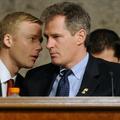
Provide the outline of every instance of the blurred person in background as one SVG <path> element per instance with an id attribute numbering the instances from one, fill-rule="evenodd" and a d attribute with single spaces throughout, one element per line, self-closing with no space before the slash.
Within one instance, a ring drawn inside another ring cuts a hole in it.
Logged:
<path id="1" fill-rule="evenodd" d="M 103 28 L 99 29 L 97 29 L 90 33 L 90 34 L 89 38 L 87 42 L 87 46 L 88 52 L 92 54 L 92 55 L 96 57 L 101 58 L 108 61 L 118 63 L 120 62 L 120 39 L 118 35 L 112 30 L 107 29 Z"/>

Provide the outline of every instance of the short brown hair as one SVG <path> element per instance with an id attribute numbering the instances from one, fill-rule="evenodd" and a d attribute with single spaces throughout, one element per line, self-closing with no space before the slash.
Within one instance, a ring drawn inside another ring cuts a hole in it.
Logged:
<path id="1" fill-rule="evenodd" d="M 58 15 L 60 15 L 65 16 L 65 20 L 66 26 L 71 33 L 73 35 L 82 28 L 86 30 L 87 34 L 89 34 L 90 28 L 90 17 L 89 15 L 79 4 L 71 2 L 59 2 L 61 3 L 56 3 L 46 8 L 43 12 L 41 16 L 41 20 L 44 22 L 48 22 L 53 18 Z"/>

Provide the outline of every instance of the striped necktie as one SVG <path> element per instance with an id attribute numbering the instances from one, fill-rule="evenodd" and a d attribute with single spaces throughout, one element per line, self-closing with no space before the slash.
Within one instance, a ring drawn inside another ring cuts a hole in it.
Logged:
<path id="1" fill-rule="evenodd" d="M 69 91 L 70 87 L 68 77 L 71 73 L 72 75 L 72 70 L 68 69 L 61 72 L 64 72 L 62 74 L 64 75 L 62 75 L 60 80 L 59 81 L 57 89 L 56 96 L 69 96 Z"/>

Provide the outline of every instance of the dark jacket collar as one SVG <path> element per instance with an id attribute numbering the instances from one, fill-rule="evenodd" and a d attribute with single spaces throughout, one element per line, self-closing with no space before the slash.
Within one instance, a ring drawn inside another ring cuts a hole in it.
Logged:
<path id="1" fill-rule="evenodd" d="M 51 64 L 53 68 L 49 77 L 49 78 L 51 81 L 50 87 L 47 93 L 48 97 L 52 89 L 54 82 L 55 81 L 58 74 L 59 74 L 60 68 L 60 67 L 51 63 Z"/>
<path id="2" fill-rule="evenodd" d="M 96 88 L 97 86 L 100 82 L 98 79 L 96 79 L 99 75 L 100 74 L 98 66 L 99 62 L 97 59 L 90 55 L 89 58 L 86 68 L 83 78 L 81 86 L 79 91 L 77 95 L 77 96 L 81 96 L 86 95 L 88 96 L 92 94 Z"/>

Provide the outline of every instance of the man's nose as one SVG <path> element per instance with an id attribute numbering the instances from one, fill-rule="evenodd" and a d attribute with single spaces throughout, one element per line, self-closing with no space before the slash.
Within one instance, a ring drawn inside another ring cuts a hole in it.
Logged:
<path id="1" fill-rule="evenodd" d="M 42 44 L 39 42 L 36 46 L 36 50 L 40 52 L 41 50 L 42 52 L 43 47 L 42 49 Z"/>
<path id="2" fill-rule="evenodd" d="M 46 48 L 49 49 L 53 47 L 54 47 L 54 40 L 51 38 L 50 37 L 47 41 Z"/>

